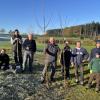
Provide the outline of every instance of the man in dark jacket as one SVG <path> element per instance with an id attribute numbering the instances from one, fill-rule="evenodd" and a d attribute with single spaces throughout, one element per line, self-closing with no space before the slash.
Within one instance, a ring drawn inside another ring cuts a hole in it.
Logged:
<path id="1" fill-rule="evenodd" d="M 18 30 L 16 29 L 14 32 L 14 33 L 11 38 L 11 43 L 13 46 L 14 59 L 17 66 L 19 63 L 22 67 L 22 39 L 21 35 L 20 35 Z"/>
<path id="2" fill-rule="evenodd" d="M 23 46 L 24 51 L 23 64 L 23 70 L 25 70 L 27 63 L 28 59 L 29 60 L 28 64 L 29 68 L 29 71 L 32 72 L 32 66 L 34 54 L 36 51 L 36 43 L 34 39 L 33 41 L 33 35 L 31 34 L 29 34 L 27 39 L 24 41 Z"/>
<path id="3" fill-rule="evenodd" d="M 90 62 L 94 57 L 95 59 L 96 52 L 99 52 L 100 54 L 100 40 L 97 40 L 96 43 L 96 48 L 93 48 L 91 51 L 90 58 Z"/>
<path id="4" fill-rule="evenodd" d="M 71 49 L 70 46 L 68 45 L 68 41 L 65 42 L 65 46 L 64 46 L 64 49 L 62 50 L 62 52 L 61 52 L 61 59 L 60 61 L 62 66 L 61 68 L 61 71 L 62 71 L 62 76 L 64 77 L 65 74 L 66 79 L 70 79 L 70 72 L 69 72 L 69 69 L 70 69 L 70 64 L 71 64 L 71 57 L 72 57 Z M 64 70 L 65 69 L 65 70 Z M 65 71 L 65 72 L 64 72 Z"/>
<path id="5" fill-rule="evenodd" d="M 6 53 L 6 50 L 4 49 L 2 49 L 0 53 L 0 70 L 2 65 L 3 67 L 4 65 L 3 70 L 5 70 L 9 69 L 9 57 Z"/>
<path id="6" fill-rule="evenodd" d="M 75 72 L 76 82 L 78 83 L 79 82 L 78 69 L 79 67 L 80 71 L 80 84 L 83 85 L 84 83 L 84 79 L 83 70 L 84 70 L 83 66 L 83 62 L 87 60 L 89 56 L 89 55 L 86 49 L 82 47 L 81 48 L 81 43 L 79 40 L 76 44 L 76 48 L 74 48 L 72 52 L 73 55 L 72 60 L 73 65 L 74 63 L 75 68 Z"/>
<path id="7" fill-rule="evenodd" d="M 52 67 L 51 68 L 51 70 L 50 81 L 54 81 L 55 70 L 57 59 L 57 55 L 60 50 L 58 46 L 55 42 L 54 38 L 52 37 L 50 37 L 49 43 L 48 43 L 46 48 L 45 49 L 45 55 L 46 57 L 45 62 L 45 66 L 43 70 L 41 80 L 43 84 L 46 80 L 46 77 L 48 66 Z"/>

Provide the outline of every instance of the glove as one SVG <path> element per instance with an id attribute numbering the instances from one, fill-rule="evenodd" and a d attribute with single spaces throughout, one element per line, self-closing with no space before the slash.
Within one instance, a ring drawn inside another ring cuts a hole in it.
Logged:
<path id="1" fill-rule="evenodd" d="M 90 70 L 90 75 L 92 72 L 92 70 Z"/>
<path id="2" fill-rule="evenodd" d="M 82 63 L 85 63 L 86 61 L 87 60 L 83 60 Z"/>

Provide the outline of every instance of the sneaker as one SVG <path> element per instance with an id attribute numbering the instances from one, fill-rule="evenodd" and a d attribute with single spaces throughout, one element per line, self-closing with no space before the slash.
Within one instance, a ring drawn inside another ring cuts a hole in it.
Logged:
<path id="1" fill-rule="evenodd" d="M 41 84 L 45 83 L 45 80 L 42 76 L 41 79 Z"/>
<path id="2" fill-rule="evenodd" d="M 67 80 L 70 80 L 70 77 L 67 77 Z"/>
<path id="3" fill-rule="evenodd" d="M 99 92 L 99 88 L 95 88 L 95 91 L 98 92 Z"/>
<path id="4" fill-rule="evenodd" d="M 45 80 L 41 80 L 41 84 L 45 83 Z"/>
<path id="5" fill-rule="evenodd" d="M 81 80 L 80 85 L 84 85 L 84 82 L 82 81 Z"/>
<path id="6" fill-rule="evenodd" d="M 75 81 L 77 84 L 79 82 L 77 78 Z"/>
<path id="7" fill-rule="evenodd" d="M 49 81 L 54 82 L 55 82 L 55 79 L 54 78 L 50 78 L 52 79 Z"/>

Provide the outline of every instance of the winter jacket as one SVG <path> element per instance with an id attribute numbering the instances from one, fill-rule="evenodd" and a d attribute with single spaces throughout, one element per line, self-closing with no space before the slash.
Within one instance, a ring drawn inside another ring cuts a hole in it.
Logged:
<path id="1" fill-rule="evenodd" d="M 72 54 L 69 47 L 65 46 L 61 54 L 61 61 L 60 61 L 63 66 L 65 63 L 66 67 L 68 65 L 69 67 L 71 60 Z"/>
<path id="2" fill-rule="evenodd" d="M 96 72 L 100 73 L 100 58 L 93 58 L 89 64 L 90 71 L 91 70 L 93 71 L 91 72 Z"/>
<path id="3" fill-rule="evenodd" d="M 60 50 L 59 46 L 56 44 L 54 44 L 48 43 L 46 49 L 45 47 L 46 60 L 46 61 L 51 62 L 58 60 L 57 59 L 57 54 Z"/>
<path id="4" fill-rule="evenodd" d="M 100 55 L 100 48 L 93 48 L 91 51 L 90 57 L 90 61 L 94 58 L 95 58 L 96 53 L 98 52 Z"/>
<path id="5" fill-rule="evenodd" d="M 36 52 L 36 44 L 35 40 L 32 40 L 26 39 L 23 44 L 23 48 L 24 50 L 29 51 Z"/>
<path id="6" fill-rule="evenodd" d="M 13 51 L 17 52 L 17 50 L 20 51 L 22 50 L 22 39 L 21 35 L 17 35 L 16 37 L 15 35 L 11 37 L 11 43 L 13 46 Z"/>
<path id="7" fill-rule="evenodd" d="M 0 61 L 3 62 L 9 62 L 9 60 L 10 60 L 8 55 L 6 54 L 4 54 L 0 53 Z"/>
<path id="8" fill-rule="evenodd" d="M 72 60 L 73 63 L 81 65 L 80 64 L 84 61 L 82 60 L 87 60 L 89 56 L 89 55 L 86 49 L 84 48 L 79 48 L 81 49 L 74 48 L 72 52 L 73 55 Z"/>

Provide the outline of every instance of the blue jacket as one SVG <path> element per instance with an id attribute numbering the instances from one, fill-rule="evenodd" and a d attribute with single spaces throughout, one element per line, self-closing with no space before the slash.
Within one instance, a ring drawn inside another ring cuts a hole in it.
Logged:
<path id="1" fill-rule="evenodd" d="M 90 62 L 94 57 L 95 59 L 95 56 L 97 52 L 100 53 L 100 48 L 93 48 L 91 51 L 90 58 Z"/>
<path id="2" fill-rule="evenodd" d="M 72 51 L 73 57 L 72 58 L 72 62 L 76 64 L 81 64 L 83 60 L 87 60 L 89 56 L 89 55 L 86 49 L 84 48 L 79 48 L 81 49 L 74 48 Z"/>

